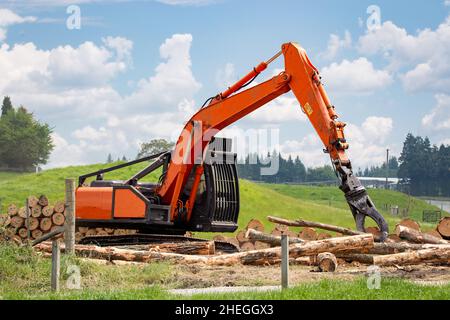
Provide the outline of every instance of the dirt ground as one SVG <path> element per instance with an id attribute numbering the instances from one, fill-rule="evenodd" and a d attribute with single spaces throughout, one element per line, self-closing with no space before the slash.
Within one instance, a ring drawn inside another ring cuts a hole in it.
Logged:
<path id="1" fill-rule="evenodd" d="M 199 288 L 229 286 L 247 286 L 280 285 L 280 266 L 229 266 L 217 267 L 193 265 L 179 265 L 175 267 L 174 276 L 176 281 L 173 285 L 177 288 Z M 384 267 L 380 269 L 381 273 L 381 277 L 399 278 L 406 279 L 419 284 L 430 285 L 437 285 L 450 283 L 450 266 L 423 265 L 396 267 Z M 316 267 L 312 266 L 296 265 L 290 267 L 290 282 L 292 285 L 317 281 L 324 279 L 345 280 L 352 280 L 367 275 L 367 265 L 351 264 L 340 265 L 337 271 L 333 273 L 326 273 L 318 272 Z"/>

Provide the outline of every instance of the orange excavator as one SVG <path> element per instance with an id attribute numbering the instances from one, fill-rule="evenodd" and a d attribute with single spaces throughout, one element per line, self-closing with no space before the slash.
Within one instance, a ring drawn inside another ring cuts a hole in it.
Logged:
<path id="1" fill-rule="evenodd" d="M 349 145 L 344 136 L 345 123 L 338 121 L 338 116 L 324 89 L 318 71 L 310 61 L 304 49 L 295 43 L 285 43 L 277 54 L 266 62 L 262 62 L 243 78 L 223 92 L 209 99 L 187 122 L 173 150 L 94 172 L 79 177 L 79 183 L 76 193 L 76 222 L 78 226 L 138 229 L 142 234 L 183 234 L 187 231 L 230 232 L 236 231 L 240 204 L 238 177 L 236 166 L 236 154 L 232 152 L 230 139 L 215 137 L 218 132 L 283 94 L 292 91 L 324 145 L 324 151 L 328 153 L 359 231 L 365 231 L 365 218 L 370 217 L 375 221 L 381 232 L 380 239 L 385 240 L 388 234 L 388 225 L 369 197 L 364 187 L 353 173 L 351 163 L 346 154 Z M 284 56 L 285 70 L 267 81 L 245 89 L 268 65 L 280 56 Z M 125 181 L 109 181 L 103 179 L 104 174 L 142 162 L 150 162 L 145 168 Z M 139 181 L 162 166 L 162 172 L 158 183 L 148 183 Z"/>

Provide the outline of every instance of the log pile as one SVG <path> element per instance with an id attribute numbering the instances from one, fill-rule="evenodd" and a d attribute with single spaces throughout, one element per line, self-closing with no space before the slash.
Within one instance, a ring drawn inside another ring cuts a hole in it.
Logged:
<path id="1" fill-rule="evenodd" d="M 30 196 L 23 204 L 28 204 L 21 207 L 15 204 L 10 204 L 7 209 L 7 212 L 0 221 L 3 231 L 3 238 L 11 240 L 17 243 L 21 243 L 34 240 L 39 238 L 65 223 L 65 211 L 66 207 L 64 201 L 58 201 L 51 205 L 48 199 L 45 195 L 38 196 L 40 197 Z"/>

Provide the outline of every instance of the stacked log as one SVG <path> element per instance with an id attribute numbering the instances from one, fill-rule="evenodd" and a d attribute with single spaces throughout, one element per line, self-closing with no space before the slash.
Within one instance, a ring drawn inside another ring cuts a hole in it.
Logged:
<path id="1" fill-rule="evenodd" d="M 138 232 L 137 230 L 123 229 L 101 228 L 76 227 L 75 233 L 76 243 L 84 237 L 97 236 L 120 235 L 123 235 L 134 234 Z"/>
<path id="2" fill-rule="evenodd" d="M 50 206 L 48 198 L 44 195 L 38 197 L 34 196 L 29 196 L 26 202 L 29 205 L 20 207 L 15 204 L 10 204 L 7 209 L 7 218 L 3 218 L 3 228 L 7 228 L 3 234 L 5 238 L 13 240 L 17 242 L 31 241 L 41 237 L 52 230 L 56 226 L 62 226 L 65 222 L 65 206 L 64 202 L 57 202 L 54 206 Z"/>

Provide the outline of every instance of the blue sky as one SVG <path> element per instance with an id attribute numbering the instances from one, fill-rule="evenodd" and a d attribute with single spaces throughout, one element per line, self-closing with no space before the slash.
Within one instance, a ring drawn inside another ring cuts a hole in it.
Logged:
<path id="1" fill-rule="evenodd" d="M 0 2 L 0 35 L 2 46 L 0 51 L 1 95 L 10 95 L 15 104 L 23 104 L 54 128 L 55 151 L 48 166 L 103 162 L 107 155 L 134 157 L 140 142 L 159 137 L 175 139 L 182 125 L 203 102 L 279 50 L 282 42 L 298 41 L 308 52 L 313 63 L 321 70 L 327 90 L 343 121 L 348 122 L 347 133 L 350 144 L 350 155 L 357 168 L 383 162 L 386 147 L 398 155 L 407 132 L 430 136 L 432 143 L 450 143 L 450 4 L 445 1 L 247 1 L 217 0 L 111 1 L 107 0 L 57 1 L 52 0 L 4 1 Z M 283 154 L 298 155 L 308 166 L 321 165 L 329 162 L 313 130 L 291 95 L 287 95 L 237 123 L 225 133 L 241 137 L 257 129 L 278 129 L 280 140 L 277 146 Z M 66 7 L 76 3 L 81 11 L 81 29 L 68 30 Z M 380 8 L 381 25 L 373 30 L 367 28 L 367 8 L 374 4 Z M 258 81 L 268 78 L 283 65 L 280 59 Z"/>

